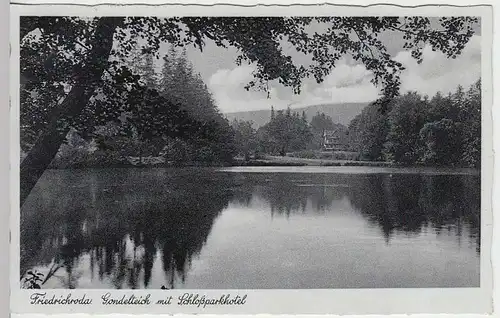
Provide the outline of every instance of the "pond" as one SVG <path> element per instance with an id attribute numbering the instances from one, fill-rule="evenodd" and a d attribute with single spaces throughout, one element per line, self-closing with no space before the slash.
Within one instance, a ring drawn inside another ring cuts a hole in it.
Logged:
<path id="1" fill-rule="evenodd" d="M 54 272 L 42 288 L 88 288 L 125 289 L 136 288 L 253 289 L 460 287 L 479 287 L 480 227 L 480 175 L 474 172 L 458 170 L 349 167 L 273 167 L 217 169 L 212 168 L 47 170 L 25 203 L 21 212 L 21 273 L 33 268 L 45 274 Z"/>

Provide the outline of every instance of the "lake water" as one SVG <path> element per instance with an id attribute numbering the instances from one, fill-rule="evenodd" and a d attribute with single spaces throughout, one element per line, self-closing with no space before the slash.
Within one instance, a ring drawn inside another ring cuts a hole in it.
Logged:
<path id="1" fill-rule="evenodd" d="M 30 195 L 21 212 L 21 273 L 33 268 L 45 274 L 57 269 L 42 288 L 155 288 L 226 289 L 455 287 L 479 287 L 480 219 L 480 178 L 477 173 L 457 170 L 369 168 L 365 167 L 296 167 L 266 168 L 249 168 L 48 170 Z"/>

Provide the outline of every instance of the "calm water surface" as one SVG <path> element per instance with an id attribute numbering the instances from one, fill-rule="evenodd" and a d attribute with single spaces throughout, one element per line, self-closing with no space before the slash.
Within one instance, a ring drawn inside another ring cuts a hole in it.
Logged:
<path id="1" fill-rule="evenodd" d="M 210 289 L 319 288 L 479 287 L 480 215 L 480 176 L 469 171 L 424 169 L 399 169 L 356 167 L 313 167 L 283 168 L 49 170 L 42 177 L 21 210 L 21 273 L 33 268 L 45 273 L 57 269 L 43 288 L 159 288 L 163 285 L 174 288 Z"/>

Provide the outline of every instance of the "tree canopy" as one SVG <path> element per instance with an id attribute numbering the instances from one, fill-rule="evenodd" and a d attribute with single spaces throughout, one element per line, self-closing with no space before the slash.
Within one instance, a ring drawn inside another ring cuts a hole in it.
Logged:
<path id="1" fill-rule="evenodd" d="M 183 110 L 182 101 L 167 100 L 140 80 L 140 76 L 128 67 L 126 62 L 136 47 L 143 51 L 157 56 L 161 43 L 169 43 L 176 47 L 192 45 L 202 50 L 206 40 L 222 47 L 234 46 L 239 53 L 235 64 L 256 63 L 257 69 L 254 73 L 254 80 L 248 83 L 247 88 L 262 88 L 270 81 L 275 81 L 300 93 L 302 81 L 308 76 L 320 83 L 342 57 L 347 53 L 373 73 L 373 83 L 379 85 L 382 94 L 380 106 L 399 94 L 401 64 L 393 59 L 380 39 L 381 32 L 388 31 L 403 33 L 403 48 L 410 50 L 414 58 L 421 62 L 423 45 L 427 44 L 451 58 L 459 55 L 474 32 L 472 26 L 478 19 L 466 17 L 443 17 L 434 25 L 425 17 L 215 17 L 176 17 L 168 18 L 146 17 L 42 17 L 24 16 L 20 20 L 21 131 L 26 137 L 25 149 L 29 152 L 21 165 L 21 204 L 56 154 L 71 128 L 85 135 L 96 127 L 118 119 L 123 112 L 141 113 L 141 125 L 146 125 L 144 131 L 157 136 L 168 136 L 172 134 L 189 135 L 190 129 L 198 130 L 202 124 L 192 118 Z M 282 42 L 287 42 L 299 52 L 311 57 L 311 65 L 298 65 L 283 50 Z M 322 24 L 324 31 L 311 33 L 308 27 L 313 24 Z"/>
<path id="2" fill-rule="evenodd" d="M 308 121 L 304 113 L 300 116 L 298 112 L 292 112 L 289 106 L 286 110 L 280 110 L 275 113 L 273 111 L 269 122 L 265 125 L 259 128 L 258 137 L 263 152 L 274 153 L 285 156 L 288 151 L 296 151 L 306 148 L 311 141 L 312 135 Z"/>
<path id="3" fill-rule="evenodd" d="M 438 166 L 457 166 L 480 167 L 481 139 L 481 85 L 479 80 L 466 91 L 460 86 L 446 97 L 439 92 L 430 99 L 415 92 L 409 92 L 392 100 L 388 107 L 388 112 L 384 114 L 378 111 L 376 105 L 370 105 L 351 121 L 349 128 L 349 134 L 353 150 L 358 151 L 363 159 L 370 160 L 386 160 L 405 165 L 420 164 Z"/>

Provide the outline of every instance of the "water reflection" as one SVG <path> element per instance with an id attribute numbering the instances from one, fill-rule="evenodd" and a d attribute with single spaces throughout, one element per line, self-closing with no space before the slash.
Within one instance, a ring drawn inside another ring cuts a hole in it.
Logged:
<path id="1" fill-rule="evenodd" d="M 100 178 L 88 188 L 75 185 L 75 191 L 48 186 L 36 193 L 43 193 L 23 206 L 21 239 L 22 245 L 21 257 L 22 273 L 32 266 L 54 263 L 62 265 L 67 277 L 63 283 L 66 288 L 75 288 L 72 268 L 85 253 L 89 256 L 92 275 L 96 270 L 100 279 L 110 277 L 114 288 L 129 288 L 148 287 L 155 258 L 160 257 L 165 275 L 165 285 L 170 288 L 174 288 L 176 279 L 183 281 L 193 256 L 200 251 L 207 238 L 215 218 L 227 205 L 231 197 L 232 190 L 228 187 L 224 187 L 224 182 L 210 175 L 200 176 L 181 175 L 176 178 L 162 176 L 161 182 L 144 183 L 139 187 L 130 186 L 133 182 L 124 183 L 116 174 L 93 174 Z M 68 179 L 60 180 L 71 188 L 73 177 L 68 175 Z M 142 176 L 130 174 L 131 181 Z M 138 281 L 143 272 L 143 282 Z"/>
<path id="2" fill-rule="evenodd" d="M 395 232 L 403 232 L 407 234 L 418 234 L 430 226 L 438 233 L 444 230 L 456 230 L 457 240 L 462 237 L 463 228 L 467 227 L 470 237 L 476 240 L 478 254 L 480 247 L 480 177 L 472 175 L 435 175 L 401 174 L 337 175 L 308 174 L 297 179 L 297 174 L 280 173 L 271 177 L 257 174 L 247 175 L 248 181 L 254 187 L 243 192 L 237 192 L 236 200 L 250 208 L 252 198 L 249 193 L 265 199 L 270 204 L 270 213 L 289 217 L 292 213 L 326 213 L 336 211 L 334 205 L 345 199 L 368 220 L 379 227 L 388 242 Z"/>
<path id="3" fill-rule="evenodd" d="M 349 188 L 351 193 L 349 195 L 352 205 L 367 217 L 367 219 L 379 226 L 387 240 L 396 232 L 403 232 L 409 234 L 418 234 L 430 225 L 438 234 L 442 229 L 455 230 L 457 239 L 462 238 L 462 231 L 464 226 L 468 227 L 471 237 L 476 239 L 478 254 L 480 246 L 479 234 L 480 218 L 480 185 L 479 178 L 471 176 L 419 175 L 370 175 L 364 181 Z"/>
<path id="4" fill-rule="evenodd" d="M 95 275 L 108 288 L 150 288 L 154 264 L 161 264 L 163 275 L 162 284 L 170 288 L 182 287 L 190 270 L 193 258 L 200 254 L 218 216 L 231 205 L 238 205 L 258 211 L 263 205 L 273 218 L 280 217 L 292 218 L 294 214 L 315 216 L 339 213 L 348 205 L 350 213 L 358 213 L 371 225 L 377 227 L 388 245 L 393 236 L 399 233 L 416 236 L 431 229 L 439 235 L 442 231 L 453 233 L 459 245 L 464 238 L 474 242 L 478 254 L 480 250 L 480 182 L 478 176 L 466 175 L 374 174 L 339 175 L 335 174 L 265 173 L 224 173 L 201 169 L 195 170 L 128 170 L 87 171 L 48 171 L 24 206 L 21 215 L 21 274 L 33 267 L 46 268 L 45 272 L 58 271 L 54 278 L 61 281 L 55 285 L 65 288 L 78 288 L 79 281 L 86 278 L 74 269 L 82 264 L 88 264 L 91 278 Z"/>

